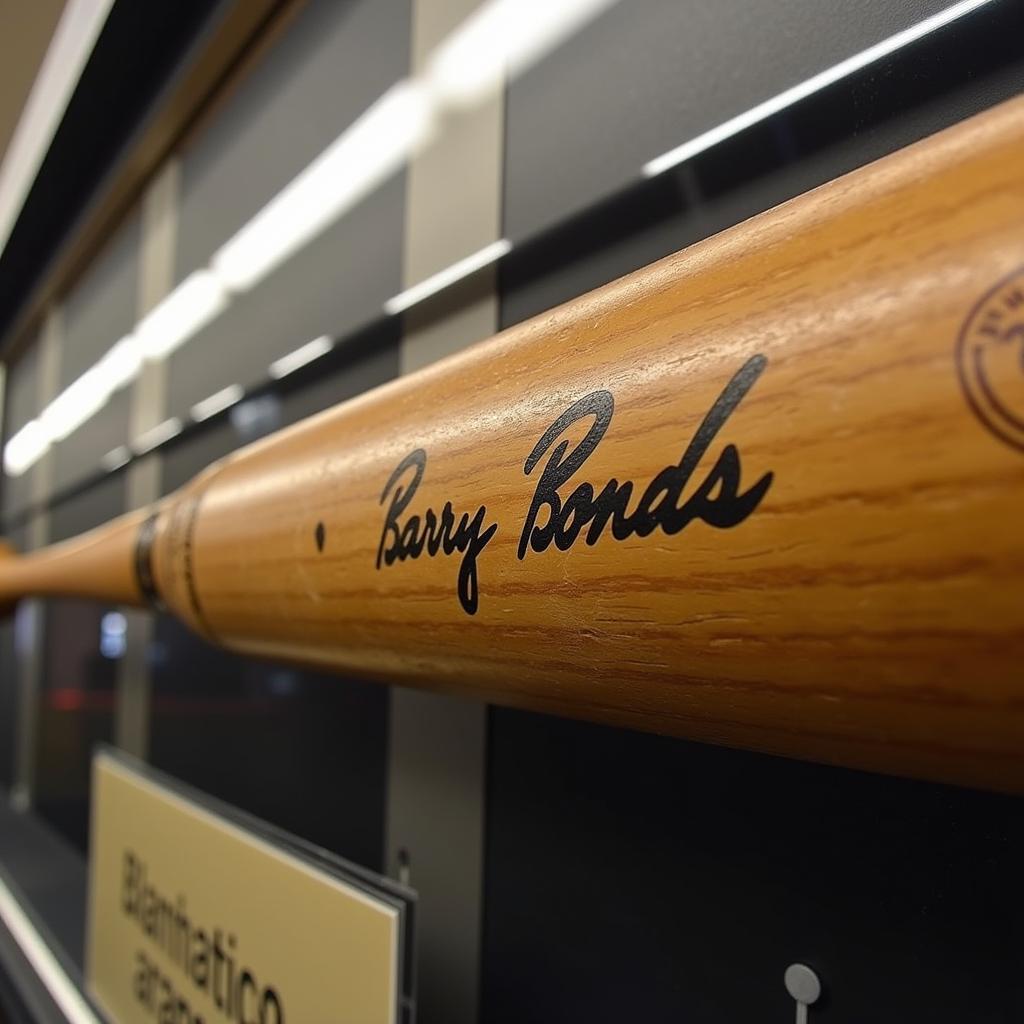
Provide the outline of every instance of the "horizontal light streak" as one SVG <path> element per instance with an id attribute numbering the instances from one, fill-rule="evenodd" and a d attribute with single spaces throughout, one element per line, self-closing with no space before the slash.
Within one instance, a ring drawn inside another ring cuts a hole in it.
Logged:
<path id="1" fill-rule="evenodd" d="M 448 36 L 432 54 L 422 78 L 402 81 L 388 91 L 214 254 L 209 268 L 197 269 L 92 368 L 6 443 L 3 466 L 12 476 L 25 472 L 56 441 L 67 436 L 98 410 L 112 393 L 136 378 L 143 359 L 164 359 L 225 310 L 233 294 L 251 288 L 397 170 L 402 163 L 429 143 L 446 110 L 480 102 L 498 82 L 536 62 L 616 0 L 488 0 Z M 856 54 L 651 160 L 641 169 L 644 177 L 654 177 L 993 1 L 964 0 Z M 387 314 L 402 312 L 506 254 L 511 245 L 504 238 L 386 301 Z M 269 375 L 281 378 L 329 351 L 333 343 L 325 336 L 272 363 Z M 204 419 L 216 413 L 211 397 L 193 408 L 193 419 Z"/>
<path id="2" fill-rule="evenodd" d="M 143 355 L 147 358 L 156 360 L 165 358 L 217 316 L 227 306 L 227 293 L 221 281 L 210 270 L 196 270 L 186 278 L 140 322 L 135 332 Z"/>
<path id="3" fill-rule="evenodd" d="M 273 379 L 280 379 L 328 353 L 333 347 L 333 340 L 328 336 L 324 335 L 304 345 L 270 364 L 268 372 Z"/>
<path id="4" fill-rule="evenodd" d="M 180 434 L 184 426 L 179 418 L 171 417 L 146 431 L 137 437 L 131 446 L 135 455 L 140 456 L 149 452 Z"/>
<path id="5" fill-rule="evenodd" d="M 8 476 L 13 477 L 21 476 L 44 455 L 51 445 L 50 437 L 38 419 L 33 419 L 20 428 L 7 442 L 4 449 L 4 469 Z"/>
<path id="6" fill-rule="evenodd" d="M 397 314 L 426 299 L 502 258 L 512 249 L 512 243 L 506 239 L 500 239 L 455 263 L 388 300 L 384 306 L 385 312 L 391 315 Z"/>
<path id="7" fill-rule="evenodd" d="M 427 78 L 440 103 L 459 107 L 475 105 L 492 94 L 506 78 L 520 74 L 612 4 L 613 0 L 487 0 L 439 45 L 428 61 Z"/>
<path id="8" fill-rule="evenodd" d="M 988 0 L 963 0 L 948 8 L 880 42 L 809 78 L 655 158 L 643 166 L 642 173 L 647 178 L 655 177 L 782 111 L 873 63 L 897 51 L 992 1 Z"/>
<path id="9" fill-rule="evenodd" d="M 12 476 L 20 475 L 33 465 L 52 444 L 67 437 L 105 405 L 113 393 L 128 383 L 137 375 L 141 362 L 136 340 L 129 336 L 116 343 L 101 360 L 79 377 L 46 406 L 38 418 L 9 440 L 4 451 L 5 470 Z"/>
<path id="10" fill-rule="evenodd" d="M 2 877 L 0 877 L 0 918 L 60 1010 L 71 1024 L 100 1024 L 99 1018 L 94 1014 L 85 998 L 74 984 L 45 940 L 36 928 Z"/>
<path id="11" fill-rule="evenodd" d="M 431 141 L 437 125 L 448 108 L 463 107 L 484 98 L 481 91 L 534 63 L 615 0 L 490 0 L 452 32 L 433 54 L 426 75 L 401 81 L 387 91 L 214 254 L 208 267 L 195 270 L 146 316 L 94 366 L 44 411 L 42 429 L 35 423 L 7 443 L 4 460 L 10 471 L 25 472 L 52 444 L 68 435 L 97 411 L 112 393 L 138 376 L 143 360 L 164 360 L 223 312 L 234 295 L 252 288 L 377 187 Z M 405 309 L 505 254 L 509 243 L 503 239 L 388 301 L 389 312 Z M 330 338 L 320 338 L 272 364 L 270 376 L 281 378 L 330 350 Z M 221 410 L 205 404 L 213 396 L 192 408 L 192 419 L 203 420 Z"/>
<path id="12" fill-rule="evenodd" d="M 121 445 L 107 453 L 101 460 L 101 467 L 107 471 L 112 472 L 126 465 L 131 459 L 131 450 L 125 445 Z"/>
<path id="13" fill-rule="evenodd" d="M 138 375 L 143 361 L 141 347 L 134 336 L 130 335 L 123 338 L 112 347 L 100 361 L 98 365 L 103 386 L 108 389 L 111 393 L 127 385 Z"/>
<path id="14" fill-rule="evenodd" d="M 248 290 L 395 172 L 428 139 L 433 123 L 434 109 L 427 91 L 415 81 L 402 81 L 387 92 L 300 173 L 215 254 L 210 265 L 226 287 L 236 292 Z"/>
<path id="15" fill-rule="evenodd" d="M 100 374 L 100 368 L 98 364 L 78 378 L 44 409 L 39 418 L 40 423 L 51 443 L 62 440 L 106 403 L 110 393 L 103 385 Z"/>
<path id="16" fill-rule="evenodd" d="M 112 394 L 132 380 L 140 369 L 141 359 L 135 338 L 128 336 L 119 341 L 102 359 L 78 378 L 45 408 L 39 418 L 51 442 L 62 440 L 76 429 L 104 405 Z"/>
<path id="17" fill-rule="evenodd" d="M 190 413 L 193 420 L 197 422 L 201 422 L 206 420 L 237 403 L 244 395 L 244 388 L 238 384 L 232 384 L 213 394 L 192 406 Z"/>

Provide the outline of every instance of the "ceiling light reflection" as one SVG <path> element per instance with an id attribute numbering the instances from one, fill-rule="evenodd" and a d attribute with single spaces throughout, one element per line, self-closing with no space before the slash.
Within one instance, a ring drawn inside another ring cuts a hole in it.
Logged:
<path id="1" fill-rule="evenodd" d="M 227 305 L 227 293 L 221 281 L 208 270 L 202 269 L 194 272 L 183 281 L 139 323 L 136 332 L 143 356 L 155 360 L 165 358 L 217 316 Z"/>
<path id="2" fill-rule="evenodd" d="M 279 379 L 289 374 L 326 354 L 333 348 L 333 340 L 328 336 L 324 335 L 304 345 L 270 364 L 268 372 L 272 378 Z"/>
<path id="3" fill-rule="evenodd" d="M 215 254 L 210 264 L 225 286 L 236 292 L 248 290 L 390 176 L 427 140 L 433 127 L 434 108 L 428 93 L 421 84 L 406 80 L 394 86 L 314 160 Z"/>
<path id="4" fill-rule="evenodd" d="M 190 413 L 192 419 L 197 422 L 201 422 L 219 413 L 240 401 L 244 395 L 244 388 L 238 384 L 232 384 L 213 394 L 192 406 Z"/>

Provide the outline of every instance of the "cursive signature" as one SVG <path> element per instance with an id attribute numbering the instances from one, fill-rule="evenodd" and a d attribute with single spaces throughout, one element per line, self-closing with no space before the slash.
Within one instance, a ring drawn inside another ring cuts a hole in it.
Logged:
<path id="1" fill-rule="evenodd" d="M 540 475 L 520 538 L 517 558 L 524 559 L 529 549 L 542 553 L 553 543 L 562 551 L 569 549 L 586 528 L 586 544 L 595 545 L 610 521 L 612 537 L 621 542 L 634 534 L 645 538 L 659 527 L 668 535 L 675 535 L 697 518 L 720 529 L 739 525 L 756 509 L 770 487 L 773 477 L 769 471 L 745 491 L 740 491 L 740 456 L 735 444 L 726 444 L 696 490 L 680 503 L 682 493 L 714 439 L 765 368 L 767 360 L 762 354 L 751 357 L 725 386 L 693 436 L 677 464 L 665 467 L 649 482 L 632 512 L 627 509 L 634 490 L 634 481 L 609 480 L 597 494 L 593 484 L 581 481 L 563 501 L 560 492 L 598 447 L 612 420 L 615 402 L 609 390 L 596 391 L 580 399 L 559 416 L 544 433 L 524 463 L 524 473 L 529 476 L 558 439 L 571 425 L 588 416 L 594 420 L 583 439 L 570 451 L 570 440 L 562 440 L 551 452 Z M 546 524 L 537 526 L 538 514 L 547 509 Z"/>
<path id="2" fill-rule="evenodd" d="M 391 496 L 378 549 L 376 567 L 393 565 L 394 560 L 417 559 L 425 552 L 432 558 L 442 551 L 447 557 L 458 551 L 463 555 L 458 578 L 458 597 L 463 608 L 470 616 L 477 611 L 479 596 L 477 558 L 496 531 L 497 523 L 484 528 L 487 507 L 481 505 L 474 516 L 463 513 L 457 525 L 451 502 L 447 502 L 439 516 L 429 507 L 422 517 L 413 514 L 402 524 L 400 518 L 412 500 L 423 478 L 427 461 L 426 451 L 420 448 L 406 455 L 394 470 L 384 488 L 380 501 L 382 505 Z M 411 471 L 413 476 L 404 485 L 398 482 Z"/>
<path id="3" fill-rule="evenodd" d="M 659 528 L 671 537 L 696 519 L 723 530 L 740 524 L 754 512 L 773 483 L 770 471 L 742 490 L 740 454 L 734 443 L 725 444 L 695 489 L 690 487 L 694 473 L 724 425 L 766 368 L 766 357 L 758 355 L 749 358 L 727 383 L 699 425 L 677 463 L 663 468 L 651 479 L 632 508 L 635 482 L 609 479 L 599 491 L 588 481 L 579 482 L 565 498 L 563 492 L 603 440 L 614 415 L 614 398 L 609 390 L 594 391 L 573 403 L 544 432 L 525 461 L 524 474 L 530 477 L 544 460 L 519 539 L 518 558 L 522 561 L 530 550 L 541 554 L 553 544 L 565 552 L 585 533 L 585 543 L 595 545 L 608 527 L 615 541 L 648 536 Z M 431 508 L 403 519 L 423 479 L 427 463 L 427 452 L 419 447 L 400 460 L 385 485 L 379 503 L 387 506 L 376 559 L 376 568 L 423 556 L 462 554 L 457 586 L 460 605 L 469 615 L 475 614 L 479 604 L 478 559 L 498 529 L 497 523 L 486 524 L 487 506 L 457 516 L 448 500 L 439 515 Z M 576 446 L 563 436 L 572 425 L 588 417 L 594 420 Z"/>

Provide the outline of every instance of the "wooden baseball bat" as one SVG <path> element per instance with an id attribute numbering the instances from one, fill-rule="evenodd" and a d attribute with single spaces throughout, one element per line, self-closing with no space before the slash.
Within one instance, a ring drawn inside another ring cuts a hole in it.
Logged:
<path id="1" fill-rule="evenodd" d="M 163 501 L 71 542 L 2 564 L 0 601 L 29 593 L 81 595 L 127 604 L 158 602 L 214 641 L 235 650 L 526 708 L 825 762 L 1012 791 L 1024 789 L 1024 103 L 1014 100 L 412 375 L 407 376 L 233 454 Z"/>

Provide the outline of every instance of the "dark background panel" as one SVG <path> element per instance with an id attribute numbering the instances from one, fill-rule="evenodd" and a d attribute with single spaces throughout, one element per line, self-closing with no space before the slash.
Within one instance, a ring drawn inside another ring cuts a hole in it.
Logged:
<path id="1" fill-rule="evenodd" d="M 614 6 L 509 87 L 506 168 L 519 187 L 507 194 L 505 232 L 514 237 L 539 229 L 635 180 L 643 164 L 831 66 L 952 5 L 945 0 L 775 0 L 770 4 L 752 4 L 745 0 L 632 0 Z"/>
<path id="2" fill-rule="evenodd" d="M 13 361 L 7 363 L 4 387 L 4 401 L 3 416 L 4 424 L 3 439 L 4 443 L 39 413 L 38 393 L 39 387 L 38 379 L 40 358 L 38 338 Z M 2 476 L 2 507 L 5 520 L 23 510 L 31 501 L 31 476 L 28 472 L 16 477 L 9 476 L 3 470 L 0 458 L 0 472 Z"/>
<path id="3" fill-rule="evenodd" d="M 150 748 L 150 762 L 199 788 L 372 869 L 383 870 L 388 690 L 382 686 L 250 659 L 216 649 L 168 617 L 158 617 L 150 656 L 153 685 Z M 239 406 L 202 434 L 169 450 L 162 470 L 166 492 L 186 482 L 199 470 L 245 441 L 333 405 L 394 377 L 398 371 L 398 333 L 395 325 L 389 325 L 343 347 L 288 379 L 285 387 Z"/>
<path id="4" fill-rule="evenodd" d="M 16 732 L 20 701 L 17 688 L 18 668 L 17 646 L 19 639 L 14 616 L 9 616 L 0 621 L 0 790 L 9 789 L 14 779 L 14 761 L 16 754 Z M 26 539 L 24 530 L 14 530 L 5 539 L 17 549 L 23 549 Z"/>
<path id="5" fill-rule="evenodd" d="M 748 130 L 658 178 L 622 188 L 578 213 L 580 195 L 594 199 L 613 183 L 605 169 L 619 151 L 636 149 L 632 121 L 597 133 L 597 151 L 562 149 L 565 136 L 548 131 L 551 104 L 531 83 L 551 64 L 573 80 L 581 115 L 588 117 L 616 98 L 623 81 L 606 69 L 619 60 L 612 41 L 599 35 L 592 50 L 577 54 L 571 43 L 511 85 L 508 92 L 504 198 L 505 234 L 517 240 L 519 230 L 544 225 L 514 250 L 502 270 L 502 327 L 508 326 L 722 230 L 1024 91 L 1024 60 L 1018 40 L 1024 35 L 1024 4 L 996 2 Z M 634 13 L 628 35 L 638 47 L 640 31 L 652 47 L 667 45 L 654 37 L 665 15 L 658 0 L 645 0 L 628 6 Z M 578 190 L 554 176 L 539 184 L 529 153 L 537 148 L 580 182 Z M 656 108 L 664 101 L 661 92 L 633 97 Z M 652 7 L 652 18 L 642 17 L 639 7 Z M 670 89 L 684 89 L 685 74 Z M 558 213 L 548 211 L 554 195 Z"/>
<path id="6" fill-rule="evenodd" d="M 123 654 L 115 639 L 113 648 L 103 643 L 104 633 L 116 635 L 120 614 L 115 606 L 93 601 L 56 599 L 45 602 L 43 637 L 43 664 L 35 745 L 35 806 L 39 814 L 84 854 L 88 847 L 88 820 L 91 754 L 96 744 L 113 740 L 115 690 L 119 659 Z M 124 477 L 116 474 L 86 492 L 57 506 L 50 514 L 50 540 L 55 542 L 75 536 L 118 516 L 124 510 Z"/>
<path id="7" fill-rule="evenodd" d="M 793 961 L 811 964 L 825 984 L 825 997 L 811 1012 L 812 1020 L 837 1024 L 928 1022 L 932 1024 L 1007 1024 L 1024 1014 L 1024 974 L 1020 969 L 1024 895 L 1018 869 L 1024 845 L 1024 817 L 1019 799 L 834 769 L 511 711 L 491 714 L 482 1020 L 490 1024 L 576 1020 L 725 1022 L 793 1020 L 794 1006 L 783 985 L 783 971 Z"/>

